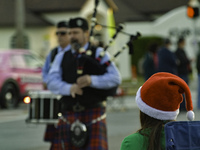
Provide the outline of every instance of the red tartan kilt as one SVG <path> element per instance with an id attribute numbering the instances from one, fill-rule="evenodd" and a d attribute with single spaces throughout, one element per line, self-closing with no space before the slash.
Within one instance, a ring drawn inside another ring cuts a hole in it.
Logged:
<path id="1" fill-rule="evenodd" d="M 105 108 L 93 108 L 95 109 L 91 109 L 81 112 L 77 113 L 71 112 L 67 112 L 64 114 L 64 118 L 65 118 L 71 123 L 69 124 L 61 120 L 60 119 L 56 129 L 52 133 L 53 129 L 52 127 L 49 131 L 50 132 L 45 134 L 50 136 L 49 137 L 53 135 L 53 139 L 48 140 L 52 142 L 51 149 L 54 150 L 64 150 L 62 149 L 69 150 L 107 150 L 108 148 L 107 138 L 106 119 L 104 119 L 93 124 L 90 124 L 92 120 L 97 118 L 104 114 L 105 112 Z M 78 118 L 81 122 L 86 124 L 89 136 L 88 140 L 86 144 L 83 148 L 77 148 L 73 146 L 70 142 L 70 124 L 74 122 Z"/>
<path id="2" fill-rule="evenodd" d="M 48 142 L 52 142 L 53 141 L 56 134 L 56 130 L 57 130 L 54 124 L 48 124 L 46 127 L 46 128 L 44 136 L 44 141 Z"/>

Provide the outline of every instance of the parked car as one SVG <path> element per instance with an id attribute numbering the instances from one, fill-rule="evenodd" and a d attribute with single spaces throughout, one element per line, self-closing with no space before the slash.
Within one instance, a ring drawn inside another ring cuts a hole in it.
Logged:
<path id="1" fill-rule="evenodd" d="M 42 65 L 42 61 L 28 50 L 23 50 L 15 49 L 13 50 L 0 50 L 0 104 L 2 108 L 13 108 L 17 107 L 19 102 L 24 99 L 22 98 L 27 95 L 28 91 L 33 90 L 39 90 L 43 89 L 41 71 Z"/>

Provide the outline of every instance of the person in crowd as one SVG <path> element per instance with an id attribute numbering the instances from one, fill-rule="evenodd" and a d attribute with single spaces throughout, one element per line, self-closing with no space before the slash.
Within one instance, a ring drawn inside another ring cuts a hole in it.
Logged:
<path id="1" fill-rule="evenodd" d="M 45 90 L 47 89 L 46 85 L 47 81 L 47 76 L 49 71 L 51 67 L 51 65 L 55 57 L 58 53 L 70 50 L 70 47 L 68 33 L 68 22 L 66 21 L 61 21 L 57 23 L 56 28 L 56 34 L 57 38 L 58 46 L 51 50 L 47 56 L 44 64 L 42 70 L 42 75 L 44 88 Z M 44 136 L 44 141 L 49 142 L 53 141 L 52 140 L 55 135 L 55 125 L 53 124 L 48 124 L 46 127 L 46 128 Z"/>
<path id="2" fill-rule="evenodd" d="M 182 37 L 181 36 L 178 40 L 177 45 L 177 50 L 175 52 L 176 57 L 177 61 L 177 66 L 178 76 L 184 80 L 188 85 L 189 83 L 189 73 L 191 72 L 190 61 L 187 56 L 184 49 L 185 45 L 185 39 Z"/>
<path id="3" fill-rule="evenodd" d="M 197 108 L 200 109 L 200 51 L 197 56 L 196 66 L 198 75 L 198 94 L 197 97 L 198 95 Z"/>
<path id="4" fill-rule="evenodd" d="M 157 53 L 158 49 L 158 44 L 156 43 L 151 43 L 149 46 L 148 51 L 145 57 L 143 65 L 144 75 L 146 81 L 151 75 L 152 75 L 157 72 L 158 68 L 158 57 Z"/>
<path id="5" fill-rule="evenodd" d="M 62 52 L 70 50 L 70 47 L 68 33 L 68 22 L 66 21 L 61 21 L 59 22 L 58 22 L 56 27 L 57 27 L 56 33 L 58 44 L 58 46 L 51 50 L 47 56 L 44 64 L 42 70 L 42 75 L 44 86 L 45 90 L 46 88 L 47 76 L 50 69 L 52 63 L 57 53 Z"/>
<path id="6" fill-rule="evenodd" d="M 178 76 L 181 78 L 189 85 L 189 75 L 191 72 L 190 60 L 188 58 L 186 54 L 184 49 L 185 45 L 185 41 L 184 37 L 180 37 L 178 40 L 177 45 L 177 50 L 175 52 L 176 57 L 177 61 L 177 68 Z M 180 108 L 185 111 L 185 102 L 184 100 L 183 103 L 182 102 Z"/>
<path id="7" fill-rule="evenodd" d="M 161 48 L 158 52 L 158 72 L 166 72 L 174 74 L 177 74 L 177 67 L 175 54 L 170 50 L 171 42 L 169 39 L 165 39 L 164 43 L 164 47 Z"/>
<path id="8" fill-rule="evenodd" d="M 175 121 L 179 113 L 180 102 L 181 103 L 183 99 L 182 94 L 185 93 L 186 97 L 187 104 L 186 109 L 187 107 L 187 116 L 188 120 L 194 120 L 194 115 L 192 102 L 191 93 L 189 88 L 185 81 L 176 75 L 169 73 L 163 72 L 159 72 L 151 76 L 138 90 L 136 96 L 136 103 L 139 108 L 140 112 L 140 118 L 141 128 L 137 132 L 130 135 L 124 138 L 121 145 L 121 150 L 165 150 L 165 143 L 164 126 L 167 122 L 171 121 Z"/>
<path id="9" fill-rule="evenodd" d="M 106 125 L 106 106 L 105 104 L 106 96 L 111 94 L 113 89 L 115 89 L 121 82 L 121 76 L 113 61 L 107 67 L 103 68 L 102 67 L 104 63 L 108 62 L 109 58 L 109 54 L 106 51 L 106 54 L 100 58 L 98 57 L 104 48 L 98 47 L 90 47 L 88 22 L 83 18 L 77 17 L 69 19 L 69 37 L 71 46 L 71 50 L 57 55 L 53 63 L 48 75 L 47 87 L 55 94 L 62 95 L 61 101 L 61 113 L 58 125 L 57 126 L 57 134 L 54 138 L 51 148 L 54 149 L 78 150 L 87 149 L 93 149 L 106 150 L 108 149 Z M 96 63 L 96 58 L 98 58 L 99 63 Z"/>

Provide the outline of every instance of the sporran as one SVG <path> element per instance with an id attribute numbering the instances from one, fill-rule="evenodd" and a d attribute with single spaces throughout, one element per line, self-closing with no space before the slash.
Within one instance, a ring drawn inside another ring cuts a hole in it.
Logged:
<path id="1" fill-rule="evenodd" d="M 71 142 L 74 146 L 80 148 L 84 146 L 85 146 L 86 143 L 88 138 L 88 133 L 86 125 L 81 122 L 78 120 L 77 120 L 71 124 L 70 132 L 70 136 Z"/>

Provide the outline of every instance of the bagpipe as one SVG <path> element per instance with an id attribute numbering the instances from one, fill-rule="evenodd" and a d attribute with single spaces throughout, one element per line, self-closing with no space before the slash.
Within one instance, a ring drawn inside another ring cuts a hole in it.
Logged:
<path id="1" fill-rule="evenodd" d="M 126 49 L 129 48 L 129 53 L 130 55 L 133 54 L 133 41 L 138 39 L 141 35 L 138 31 L 136 35 L 133 35 L 123 32 L 123 27 L 121 24 L 116 27 L 111 27 L 99 24 L 97 22 L 96 16 L 97 12 L 97 7 L 99 3 L 99 0 L 95 0 L 95 5 L 93 14 L 91 20 L 91 25 L 89 45 L 87 50 L 85 50 L 81 48 L 79 50 L 79 54 L 81 54 L 81 56 L 78 60 L 77 71 L 77 75 L 80 76 L 87 74 L 92 75 L 101 75 L 107 72 L 107 68 L 115 59 L 117 57 Z M 94 29 L 96 25 L 100 25 L 103 27 L 108 28 L 113 28 L 116 30 L 115 33 L 109 41 L 108 45 L 105 46 L 98 57 L 95 57 L 96 49 L 96 48 L 98 48 L 91 44 L 94 38 L 93 35 Z M 115 56 L 110 57 L 110 59 L 102 64 L 100 63 L 102 59 L 105 55 L 110 46 L 111 46 L 119 33 L 121 33 L 125 34 L 129 36 L 129 41 L 119 50 L 113 55 Z M 112 96 L 116 94 L 117 87 L 115 87 L 108 90 L 98 90 L 99 92 L 98 94 L 106 96 Z M 85 93 L 87 90 L 87 88 L 85 88 L 84 91 Z"/>

